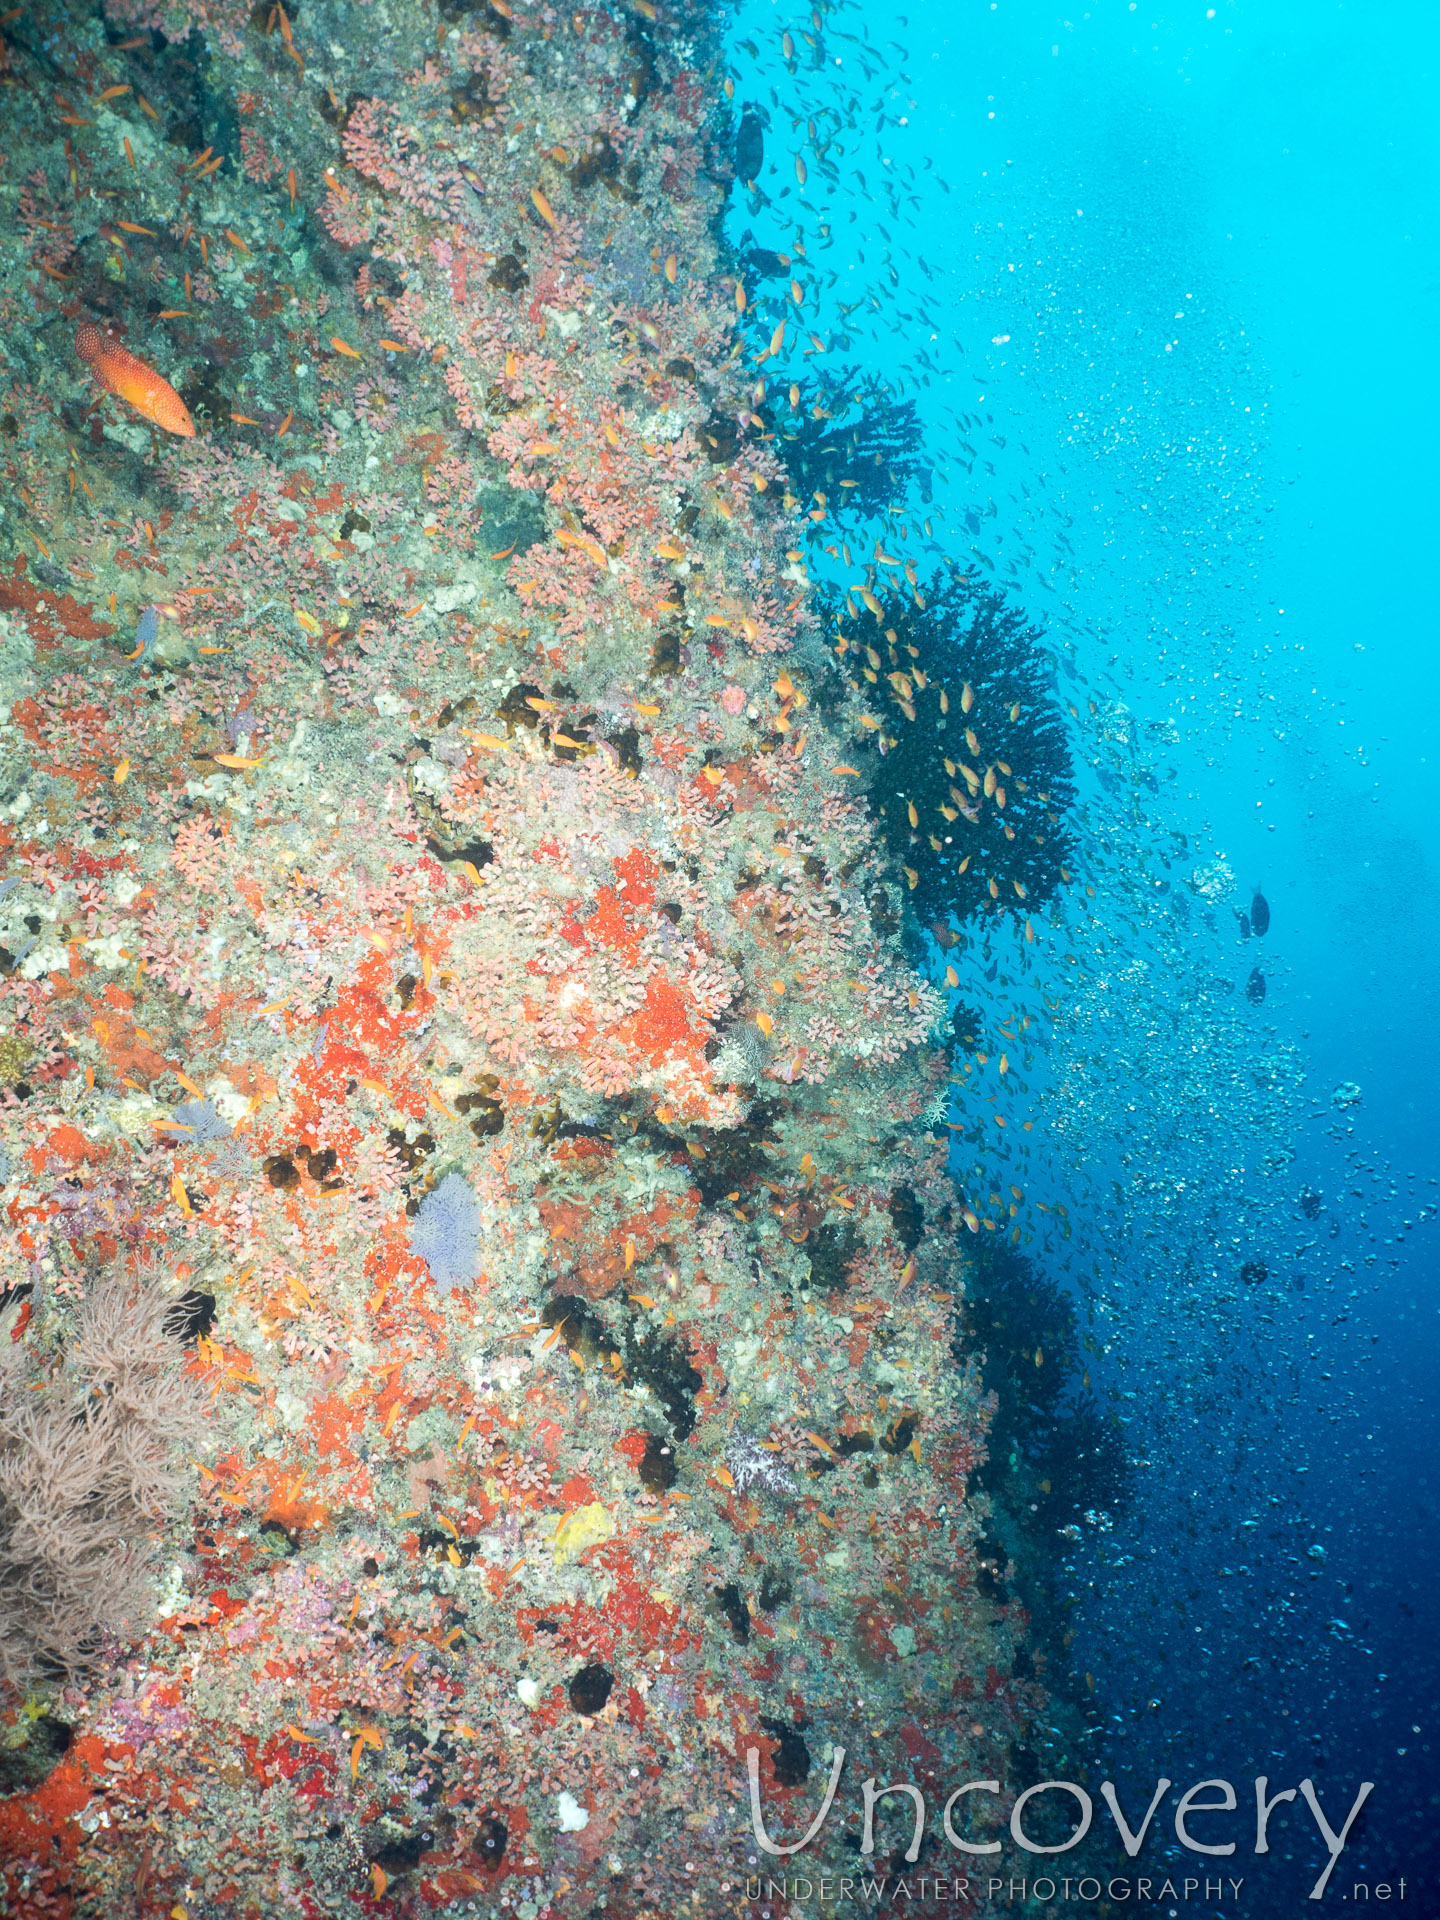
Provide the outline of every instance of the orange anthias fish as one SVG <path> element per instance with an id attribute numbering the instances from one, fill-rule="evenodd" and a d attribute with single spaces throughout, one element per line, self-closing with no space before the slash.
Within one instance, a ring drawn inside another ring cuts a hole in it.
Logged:
<path id="1" fill-rule="evenodd" d="M 157 372 L 91 323 L 79 325 L 74 341 L 77 354 L 103 388 L 170 433 L 184 437 L 195 437 L 194 421 L 179 394 Z"/>

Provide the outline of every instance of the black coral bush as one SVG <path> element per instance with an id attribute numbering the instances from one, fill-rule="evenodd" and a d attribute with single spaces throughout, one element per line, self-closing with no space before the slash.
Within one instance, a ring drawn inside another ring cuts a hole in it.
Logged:
<path id="1" fill-rule="evenodd" d="M 820 602 L 826 625 L 845 642 L 838 667 L 870 709 L 862 752 L 871 803 L 888 849 L 906 872 L 910 902 L 921 924 L 998 912 L 1035 913 L 1055 894 L 1074 855 L 1069 816 L 1076 796 L 1068 732 L 1044 634 L 999 593 L 962 579 L 938 575 L 927 582 L 921 606 L 896 583 L 876 583 L 873 610 L 836 591 Z"/>
<path id="2" fill-rule="evenodd" d="M 107 1634 L 122 1635 L 145 1627 L 154 1608 L 153 1563 L 162 1526 L 190 1483 L 183 1453 L 194 1447 L 201 1425 L 202 1392 L 182 1372 L 182 1350 L 173 1334 L 173 1303 L 150 1285 L 113 1275 L 100 1282 L 78 1312 L 62 1355 L 46 1365 L 0 1334 L 0 1678 L 14 1686 L 87 1664 Z"/>

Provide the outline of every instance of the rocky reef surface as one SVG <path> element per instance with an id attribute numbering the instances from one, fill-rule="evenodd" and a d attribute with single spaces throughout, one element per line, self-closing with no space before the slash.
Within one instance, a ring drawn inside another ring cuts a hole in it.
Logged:
<path id="1" fill-rule="evenodd" d="M 904 1852 L 909 1803 L 889 1801 L 875 1856 L 861 1856 L 860 1781 L 914 1780 L 932 1798 L 931 1869 L 953 1870 L 938 1807 L 960 1782 L 1038 1778 L 1026 1743 L 1045 1702 L 975 1485 L 994 1403 L 953 1339 L 976 1233 L 1006 1231 L 1015 1207 L 957 1195 L 945 1171 L 952 1034 L 943 993 L 916 966 L 915 871 L 865 794 L 877 736 L 920 722 L 896 634 L 925 596 L 895 568 L 821 615 L 804 539 L 835 505 L 791 492 L 765 362 L 804 321 L 807 263 L 791 261 L 786 316 L 755 329 L 755 286 L 720 240 L 737 134 L 711 18 L 673 8 L 119 1 L 5 16 L 0 242 L 0 972 L 4 1209 L 0 1229 L 1 1910 L 29 1915 L 499 1912 L 660 1916 L 757 1912 L 747 1754 L 772 1837 L 798 1840 L 844 1747 L 836 1807 L 802 1858 L 815 1879 Z M 939 788 L 1003 850 L 992 769 Z"/>

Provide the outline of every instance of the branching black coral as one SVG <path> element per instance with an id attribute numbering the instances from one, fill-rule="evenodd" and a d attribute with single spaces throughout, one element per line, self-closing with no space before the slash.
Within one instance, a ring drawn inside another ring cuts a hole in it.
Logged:
<path id="1" fill-rule="evenodd" d="M 1032 913 L 1053 895 L 1071 850 L 1066 815 L 1074 800 L 1070 752 L 1063 716 L 1040 633 L 997 593 L 941 576 L 925 586 L 923 607 L 897 587 L 865 588 L 869 604 L 834 594 L 825 612 L 844 645 L 839 665 L 870 708 L 864 757 L 871 799 L 889 849 L 906 871 L 912 905 L 922 924 L 997 909 Z"/>
<path id="2" fill-rule="evenodd" d="M 884 513 L 892 502 L 910 494 L 929 502 L 933 473 L 917 452 L 923 443 L 920 424 L 913 402 L 897 400 L 878 377 L 842 370 L 808 383 L 799 406 L 789 413 L 779 409 L 773 449 L 786 464 L 793 492 L 808 505 L 822 500 L 830 519 L 839 514 L 864 515 Z"/>
<path id="3" fill-rule="evenodd" d="M 165 1325 L 171 1303 L 152 1287 L 114 1276 L 101 1283 L 84 1304 L 63 1357 L 46 1370 L 36 1365 L 24 1346 L 0 1341 L 0 1679 L 21 1686 L 40 1674 L 84 1666 L 104 1633 L 122 1634 L 143 1625 L 153 1605 L 151 1570 L 159 1527 L 184 1492 L 187 1476 L 180 1462 L 181 1448 L 194 1445 L 200 1424 L 200 1395 L 182 1374 L 180 1348 Z"/>

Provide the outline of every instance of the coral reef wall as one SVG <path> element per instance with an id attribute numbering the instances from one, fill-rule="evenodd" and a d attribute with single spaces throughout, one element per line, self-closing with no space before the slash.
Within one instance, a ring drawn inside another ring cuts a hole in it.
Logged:
<path id="1" fill-rule="evenodd" d="M 607 1913 L 749 1912 L 751 1749 L 771 1834 L 798 1839 L 844 1746 L 845 1778 L 806 1870 L 854 1872 L 865 1776 L 940 1790 L 969 1779 L 1011 1779 L 1043 1694 L 1014 1670 L 1024 1613 L 976 1580 L 987 1403 L 950 1341 L 965 1270 L 945 1160 L 944 1001 L 906 960 L 907 885 L 858 789 L 865 699 L 847 685 L 816 703 L 835 639 L 818 622 L 797 529 L 813 517 L 758 425 L 767 341 L 747 333 L 745 278 L 718 242 L 735 138 L 711 18 L 640 0 L 630 8 L 115 0 L 5 15 L 0 245 L 0 715 L 0 1129 L 5 1155 L 1 1337 L 36 1408 L 60 1420 L 102 1296 L 155 1287 L 203 1417 L 181 1456 L 182 1394 L 138 1466 L 168 1497 L 115 1566 L 131 1610 L 147 1558 L 153 1589 L 128 1639 L 92 1593 L 69 1641 L 19 1647 L 43 1678 L 5 1705 L 0 1874 L 8 1914 Z M 0 1437 L 21 1480 L 43 1435 L 12 1419 Z M 907 1845 L 904 1800 L 880 1817 L 879 1859 Z M 38 1784 L 16 1756 L 50 1754 Z"/>

